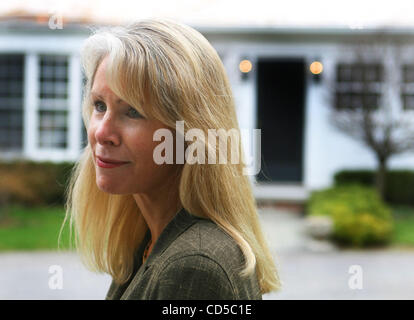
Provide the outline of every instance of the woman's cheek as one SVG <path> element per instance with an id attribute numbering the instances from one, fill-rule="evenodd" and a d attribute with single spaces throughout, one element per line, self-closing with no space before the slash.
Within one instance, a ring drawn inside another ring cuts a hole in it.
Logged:
<path id="1" fill-rule="evenodd" d="M 87 129 L 87 134 L 88 140 L 89 140 L 91 144 L 95 141 L 94 137 L 95 135 L 96 127 L 94 122 L 93 119 L 91 119 Z"/>
<path id="2" fill-rule="evenodd" d="M 87 132 L 87 136 L 88 140 L 92 146 L 93 143 L 94 145 L 94 132 L 90 127 Z"/>
<path id="3" fill-rule="evenodd" d="M 155 145 L 151 143 L 141 143 L 137 145 L 135 150 L 137 151 L 135 157 L 140 160 L 145 162 L 148 165 L 155 163 L 153 159 L 153 151 L 155 147 Z"/>

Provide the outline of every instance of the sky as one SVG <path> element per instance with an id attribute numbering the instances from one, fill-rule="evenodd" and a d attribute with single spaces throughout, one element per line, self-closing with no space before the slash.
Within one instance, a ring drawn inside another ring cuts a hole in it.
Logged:
<path id="1" fill-rule="evenodd" d="M 77 17 L 87 17 L 95 21 L 110 22 L 118 23 L 150 17 L 167 17 L 176 19 L 195 26 L 226 26 L 297 27 L 338 27 L 361 28 L 386 27 L 414 27 L 414 0 L 375 0 L 348 0 L 344 1 L 326 0 L 254 0 L 152 0 L 148 1 L 134 0 L 11 0 L 0 2 L 0 14 L 4 14 L 12 10 L 23 10 L 34 13 L 52 13 L 61 12 L 64 16 Z"/>

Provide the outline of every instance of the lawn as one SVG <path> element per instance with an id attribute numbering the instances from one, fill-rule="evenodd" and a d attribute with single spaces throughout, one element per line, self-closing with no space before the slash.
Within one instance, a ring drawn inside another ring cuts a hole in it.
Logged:
<path id="1" fill-rule="evenodd" d="M 395 224 L 395 229 L 392 241 L 392 244 L 399 245 L 414 246 L 414 207 L 397 206 L 392 208 Z"/>
<path id="2" fill-rule="evenodd" d="M 21 206 L 15 205 L 6 210 L 5 208 L 0 208 L 0 251 L 15 250 L 58 250 L 58 238 L 60 229 L 65 215 L 63 207 L 25 208 Z M 69 248 L 69 229 L 66 224 L 62 234 L 60 248 L 64 250 Z"/>
<path id="3" fill-rule="evenodd" d="M 25 208 L 21 206 L 11 206 L 7 215 L 4 208 L 0 208 L 0 251 L 15 250 L 58 250 L 58 237 L 61 225 L 64 218 L 64 208 L 62 207 Z M 395 227 L 391 245 L 414 247 L 414 207 L 393 207 L 392 209 L 395 220 Z M 64 250 L 69 248 L 69 231 L 68 224 L 66 224 L 62 234 L 61 247 Z"/>

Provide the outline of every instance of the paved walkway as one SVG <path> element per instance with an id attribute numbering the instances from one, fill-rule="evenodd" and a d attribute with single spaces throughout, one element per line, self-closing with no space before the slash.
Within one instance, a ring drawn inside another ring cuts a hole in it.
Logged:
<path id="1" fill-rule="evenodd" d="M 264 295 L 264 299 L 414 299 L 414 250 L 353 250 L 339 251 L 334 247 L 322 245 L 311 241 L 304 231 L 304 221 L 300 215 L 289 212 L 261 209 L 260 215 L 261 222 L 279 271 L 283 286 L 283 291 Z M 20 252 L 16 253 L 0 253 L 0 299 L 104 299 L 111 280 L 109 276 L 96 274 L 86 270 L 75 253 L 37 252 Z M 362 267 L 362 289 L 350 289 L 348 282 L 353 275 L 348 270 L 353 264 Z M 55 276 L 62 271 L 62 283 L 54 282 Z M 61 289 L 52 289 L 49 287 L 59 287 L 61 283 Z M 58 269 L 49 270 L 55 264 Z"/>
<path id="2" fill-rule="evenodd" d="M 306 236 L 305 221 L 300 214 L 266 209 L 262 209 L 260 215 L 262 226 L 279 270 L 279 274 L 282 281 L 283 289 L 278 292 L 264 295 L 264 299 L 414 299 L 414 249 L 341 250 L 332 245 L 316 242 Z M 354 265 L 360 266 L 362 271 L 362 289 L 351 289 L 349 285 L 350 278 L 354 277 L 354 272 L 349 268 Z"/>
<path id="3" fill-rule="evenodd" d="M 39 252 L 19 252 L 15 253 L 0 253 L 0 299 L 90 299 L 104 299 L 111 280 L 109 276 L 96 274 L 86 270 L 75 253 Z M 60 283 L 54 281 L 60 270 L 62 275 L 62 289 L 59 288 Z M 56 269 L 49 272 L 49 268 L 55 265 L 61 266 L 61 270 Z M 48 286 L 51 281 L 51 286 L 57 289 L 52 289 Z"/>

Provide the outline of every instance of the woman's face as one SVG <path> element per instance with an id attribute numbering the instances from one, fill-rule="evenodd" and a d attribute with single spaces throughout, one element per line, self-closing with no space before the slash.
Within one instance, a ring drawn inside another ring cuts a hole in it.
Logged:
<path id="1" fill-rule="evenodd" d="M 128 194 L 156 192 L 175 172 L 177 165 L 169 164 L 158 165 L 153 159 L 153 150 L 159 142 L 153 140 L 153 132 L 160 128 L 168 128 L 158 120 L 144 118 L 134 109 L 113 93 L 107 84 L 105 74 L 107 59 L 106 57 L 99 66 L 96 72 L 91 92 L 91 100 L 93 104 L 93 109 L 88 129 L 88 137 L 92 150 L 96 173 L 96 184 L 102 191 L 113 194 Z M 98 158 L 127 162 L 124 164 L 110 168 Z"/>

